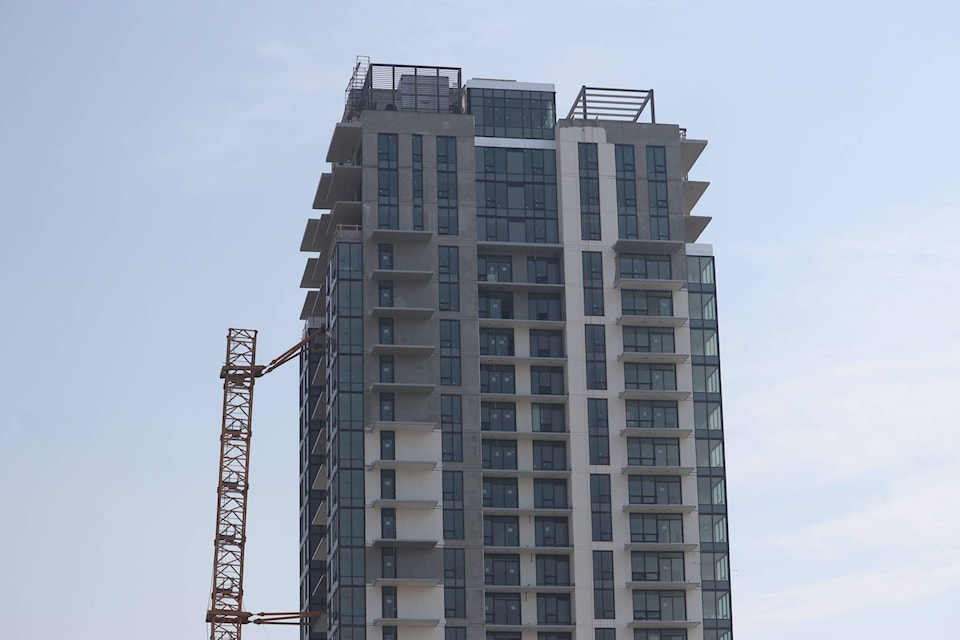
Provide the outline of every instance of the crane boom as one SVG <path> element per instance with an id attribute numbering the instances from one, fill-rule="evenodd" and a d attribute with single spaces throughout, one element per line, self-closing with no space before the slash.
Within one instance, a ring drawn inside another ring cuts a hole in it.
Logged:
<path id="1" fill-rule="evenodd" d="M 212 595 L 206 619 L 211 625 L 211 640 L 240 640 L 242 625 L 247 623 L 264 624 L 301 624 L 303 620 L 318 616 L 320 612 L 249 613 L 243 610 L 243 576 L 249 465 L 254 383 L 256 379 L 297 357 L 308 343 L 326 330 L 320 327 L 265 366 L 256 364 L 256 330 L 232 328 L 228 330 L 226 359 L 220 375 L 224 382 L 223 407 L 220 445 L 220 454 Z"/>

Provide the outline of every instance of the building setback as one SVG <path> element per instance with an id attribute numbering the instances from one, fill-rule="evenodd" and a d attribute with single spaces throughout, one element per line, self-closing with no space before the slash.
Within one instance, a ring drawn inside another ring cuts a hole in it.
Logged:
<path id="1" fill-rule="evenodd" d="M 566 117 L 557 119 L 554 86 L 547 84 L 478 79 L 463 83 L 458 68 L 370 64 L 361 59 L 348 86 L 343 120 L 335 126 L 313 207 L 325 212 L 308 222 L 300 250 L 311 254 L 300 286 L 308 290 L 302 313 L 307 332 L 323 325 L 327 331 L 301 363 L 301 605 L 320 613 L 303 632 L 304 640 L 414 639 L 455 640 L 732 640 L 730 577 L 714 264 L 711 246 L 697 243 L 710 218 L 691 213 L 709 183 L 687 179 L 707 141 L 689 138 L 678 125 L 656 123 L 651 90 L 582 89 Z"/>

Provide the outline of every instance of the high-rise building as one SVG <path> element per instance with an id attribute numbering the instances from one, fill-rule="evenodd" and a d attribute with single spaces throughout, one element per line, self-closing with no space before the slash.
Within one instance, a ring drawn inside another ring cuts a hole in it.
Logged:
<path id="1" fill-rule="evenodd" d="M 300 250 L 311 253 L 301 285 L 308 291 L 302 315 L 308 331 L 323 325 L 327 331 L 301 363 L 301 593 L 303 609 L 318 612 L 303 640 L 732 640 L 730 581 L 714 263 L 710 246 L 697 243 L 710 218 L 691 214 L 708 183 L 687 178 L 707 141 L 687 137 L 684 128 L 656 122 L 653 90 L 582 88 L 565 117 L 557 118 L 554 85 L 479 78 L 463 83 L 459 68 L 383 65 L 360 61 L 348 86 L 343 117 L 334 129 L 313 206 L 324 213 L 308 222 Z"/>

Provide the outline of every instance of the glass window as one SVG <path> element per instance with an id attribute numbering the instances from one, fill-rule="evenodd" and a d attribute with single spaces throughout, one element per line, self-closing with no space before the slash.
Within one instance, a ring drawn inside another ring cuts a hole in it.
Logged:
<path id="1" fill-rule="evenodd" d="M 621 290 L 622 315 L 668 317 L 673 316 L 673 300 L 672 293 L 668 292 L 633 290 Z"/>
<path id="2" fill-rule="evenodd" d="M 593 551 L 594 602 L 594 619 L 615 619 L 613 551 Z"/>
<path id="3" fill-rule="evenodd" d="M 590 481 L 592 525 L 592 541 L 612 541 L 612 510 L 610 476 L 606 474 L 590 474 Z"/>
<path id="4" fill-rule="evenodd" d="M 516 432 L 516 406 L 514 403 L 498 402 L 481 402 L 481 419 L 480 417 L 481 430 L 486 431 Z"/>
<path id="5" fill-rule="evenodd" d="M 552 367 L 530 366 L 531 382 L 530 388 L 532 394 L 545 395 L 562 395 L 565 393 L 564 388 L 564 374 L 563 367 Z"/>
<path id="6" fill-rule="evenodd" d="M 564 357 L 563 338 L 563 331 L 541 330 L 531 329 L 529 333 L 530 345 L 530 357 L 543 357 L 560 358 Z"/>
<path id="7" fill-rule="evenodd" d="M 633 590 L 634 620 L 648 620 L 681 621 L 686 620 L 685 595 L 684 591 L 661 591 Z"/>
<path id="8" fill-rule="evenodd" d="M 484 554 L 484 583 L 490 585 L 504 585 L 509 586 L 516 585 L 520 585 L 520 564 L 519 555 L 515 554 Z"/>
<path id="9" fill-rule="evenodd" d="M 556 258 L 542 257 L 527 257 L 527 282 L 539 284 L 563 284 L 563 271 L 560 259 Z"/>
<path id="10" fill-rule="evenodd" d="M 510 256 L 479 255 L 478 258 L 478 267 L 477 271 L 478 281 L 493 282 L 513 282 L 512 267 L 512 260 Z"/>
<path id="11" fill-rule="evenodd" d="M 537 547 L 568 547 L 570 543 L 568 523 L 566 517 L 536 517 L 534 521 L 535 527 L 535 543 Z"/>
<path id="12" fill-rule="evenodd" d="M 607 390 L 605 331 L 604 325 L 595 325 L 587 324 L 585 328 L 586 374 L 586 388 L 590 390 Z"/>
<path id="13" fill-rule="evenodd" d="M 537 598 L 538 624 L 549 625 L 553 624 L 558 625 L 568 625 L 572 623 L 571 604 L 570 594 L 537 593 Z"/>
<path id="14" fill-rule="evenodd" d="M 519 508 L 518 497 L 517 478 L 490 478 L 484 477 L 482 484 L 482 492 L 483 506 L 493 508 Z"/>
<path id="15" fill-rule="evenodd" d="M 482 364 L 480 367 L 480 389 L 482 393 L 489 393 L 512 394 L 516 393 L 515 388 L 515 374 L 514 367 L 510 365 L 488 365 Z"/>
<path id="16" fill-rule="evenodd" d="M 561 321 L 564 319 L 563 314 L 563 308 L 561 294 L 546 294 L 530 293 L 528 296 L 528 318 L 532 320 L 555 321 Z"/>
<path id="17" fill-rule="evenodd" d="M 603 281 L 602 256 L 600 252 L 588 252 L 584 251 L 582 255 L 584 301 L 584 315 L 591 316 L 604 316 Z"/>
<path id="18" fill-rule="evenodd" d="M 626 400 L 626 428 L 679 428 L 677 402 Z"/>
<path id="19" fill-rule="evenodd" d="M 460 300 L 459 295 L 459 247 L 441 246 L 437 248 L 439 253 L 438 266 L 439 294 L 438 308 L 442 311 L 459 311 Z"/>
<path id="20" fill-rule="evenodd" d="M 682 504 L 680 477 L 668 476 L 629 476 L 628 481 L 629 500 L 630 504 Z"/>
<path id="21" fill-rule="evenodd" d="M 630 541 L 640 543 L 683 543 L 683 535 L 682 516 L 678 514 L 630 514 Z"/>
<path id="22" fill-rule="evenodd" d="M 445 618 L 466 618 L 465 561 L 465 551 L 461 549 L 443 549 L 444 561 L 444 588 Z"/>
<path id="23" fill-rule="evenodd" d="M 538 554 L 536 558 L 537 586 L 566 586 L 571 585 L 570 562 L 570 557 L 567 555 L 544 555 Z"/>
<path id="24" fill-rule="evenodd" d="M 485 593 L 485 621 L 487 624 L 510 625 L 517 625 L 521 624 L 521 618 L 520 593 Z"/>
<path id="25" fill-rule="evenodd" d="M 672 328 L 623 326 L 622 330 L 625 353 L 675 353 L 674 331 Z"/>
<path id="26" fill-rule="evenodd" d="M 630 363 L 624 363 L 625 388 L 629 390 L 676 390 L 677 386 L 675 364 L 660 364 Z"/>
<path id="27" fill-rule="evenodd" d="M 462 429 L 462 397 L 458 395 L 452 395 L 442 394 L 441 399 L 441 420 L 442 460 L 447 461 L 463 461 Z"/>
<path id="28" fill-rule="evenodd" d="M 627 438 L 627 464 L 633 466 L 680 466 L 679 439 L 661 438 Z"/>
<path id="29" fill-rule="evenodd" d="M 682 552 L 636 552 L 631 553 L 632 581 L 650 581 L 679 582 L 684 580 L 684 557 Z"/>
<path id="30" fill-rule="evenodd" d="M 549 432 L 553 433 L 562 432 L 566 432 L 564 406 L 557 404 L 551 404 L 535 403 L 531 405 L 532 417 L 532 431 L 537 432 Z"/>
<path id="31" fill-rule="evenodd" d="M 497 440 L 483 438 L 481 448 L 481 465 L 483 469 L 517 469 L 517 444 L 515 440 Z"/>
<path id="32" fill-rule="evenodd" d="M 670 256 L 620 253 L 618 257 L 619 277 L 633 279 L 671 279 L 671 265 Z"/>
<path id="33" fill-rule="evenodd" d="M 546 479 L 534 478 L 534 508 L 553 509 L 565 509 L 569 507 L 567 489 L 567 481 L 564 479 Z"/>
<path id="34" fill-rule="evenodd" d="M 533 470 L 563 470 L 567 469 L 566 451 L 566 443 L 562 442 L 548 441 L 533 441 Z"/>
<path id="35" fill-rule="evenodd" d="M 519 546 L 519 520 L 517 516 L 484 516 L 483 522 L 484 532 L 484 546 L 501 546 L 505 547 L 514 546 Z"/>
<path id="36" fill-rule="evenodd" d="M 587 422 L 588 429 L 589 465 L 610 465 L 609 440 L 608 413 L 607 400 L 603 398 L 587 398 L 588 417 Z"/>
<path id="37" fill-rule="evenodd" d="M 618 225 L 619 239 L 638 239 L 637 204 L 637 197 L 635 163 L 635 150 L 633 145 L 615 145 L 615 157 Z"/>
<path id="38" fill-rule="evenodd" d="M 441 319 L 439 324 L 440 342 L 440 385 L 445 386 L 461 386 L 461 373 L 460 324 L 459 320 L 453 320 Z"/>
<path id="39" fill-rule="evenodd" d="M 458 202 L 456 137 L 437 136 L 437 183 L 438 187 L 437 198 L 438 207 L 437 228 L 438 235 L 458 235 Z"/>
<path id="40" fill-rule="evenodd" d="M 444 539 L 464 539 L 463 500 L 463 484 L 462 471 L 442 471 L 443 527 Z"/>

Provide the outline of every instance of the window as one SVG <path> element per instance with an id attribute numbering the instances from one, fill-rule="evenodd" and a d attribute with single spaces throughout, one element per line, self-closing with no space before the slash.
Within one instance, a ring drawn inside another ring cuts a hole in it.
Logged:
<path id="1" fill-rule="evenodd" d="M 616 629 L 612 628 L 595 628 L 595 633 L 594 640 L 616 640 Z"/>
<path id="2" fill-rule="evenodd" d="M 679 445 L 679 439 L 659 438 L 627 438 L 627 464 L 631 466 L 679 466 L 680 462 Z"/>
<path id="3" fill-rule="evenodd" d="M 581 240 L 601 240 L 600 207 L 597 143 L 578 143 L 579 169 L 580 210 L 581 220 Z"/>
<path id="4" fill-rule="evenodd" d="M 396 450 L 395 443 L 395 431 L 380 431 L 380 456 L 382 460 L 395 460 L 395 454 Z"/>
<path id="5" fill-rule="evenodd" d="M 540 257 L 527 257 L 527 282 L 539 284 L 563 284 L 563 274 L 561 262 L 558 258 Z"/>
<path id="6" fill-rule="evenodd" d="M 448 618 L 466 618 L 465 575 L 465 551 L 461 549 L 443 549 L 444 565 L 444 615 Z"/>
<path id="7" fill-rule="evenodd" d="M 395 586 L 384 586 L 381 591 L 382 599 L 382 618 L 397 618 L 397 590 Z"/>
<path id="8" fill-rule="evenodd" d="M 708 285 L 714 285 L 714 262 L 712 257 L 708 256 L 687 256 L 688 272 L 688 279 L 690 283 Z"/>
<path id="9" fill-rule="evenodd" d="M 693 367 L 693 391 L 696 393 L 720 393 L 720 370 L 718 365 L 699 365 L 695 364 Z"/>
<path id="10" fill-rule="evenodd" d="M 682 552 L 635 552 L 631 553 L 631 580 L 636 581 L 650 581 L 679 582 L 684 580 L 684 560 Z"/>
<path id="11" fill-rule="evenodd" d="M 537 600 L 538 624 L 547 625 L 568 625 L 572 623 L 571 608 L 571 599 L 569 594 L 537 593 Z"/>
<path id="12" fill-rule="evenodd" d="M 675 365 L 668 364 L 624 363 L 625 390 L 677 390 Z"/>
<path id="13" fill-rule="evenodd" d="M 702 506 L 715 505 L 726 505 L 725 480 L 721 477 L 698 477 L 697 481 L 698 487 L 698 504 Z"/>
<path id="14" fill-rule="evenodd" d="M 394 287 L 392 281 L 380 281 L 378 288 L 379 290 L 379 306 L 384 307 L 394 307 Z"/>
<path id="15" fill-rule="evenodd" d="M 485 554 L 484 559 L 484 583 L 488 585 L 520 585 L 520 566 L 519 555 L 515 554 Z"/>
<path id="16" fill-rule="evenodd" d="M 382 640 L 398 640 L 398 627 L 391 625 L 387 625 L 382 627 Z M 341 633 L 344 634 L 343 630 Z"/>
<path id="17" fill-rule="evenodd" d="M 698 467 L 717 468 L 724 468 L 723 441 L 718 439 L 698 439 L 696 441 L 696 458 Z"/>
<path id="18" fill-rule="evenodd" d="M 391 270 L 394 268 L 393 263 L 393 244 L 378 244 L 378 268 L 384 270 Z"/>
<path id="19" fill-rule="evenodd" d="M 612 541 L 612 509 L 610 476 L 606 474 L 590 474 L 592 541 Z"/>
<path id="20" fill-rule="evenodd" d="M 412 186 L 413 214 L 413 230 L 424 230 L 424 207 L 423 184 L 423 152 L 422 135 L 412 135 Z"/>
<path id="21" fill-rule="evenodd" d="M 587 405 L 588 415 L 587 419 L 589 454 L 589 465 L 610 465 L 608 416 L 607 409 L 607 400 L 603 398 L 587 398 Z"/>
<path id="22" fill-rule="evenodd" d="M 534 508 L 551 509 L 565 509 L 569 507 L 567 493 L 567 481 L 564 479 L 546 479 L 534 478 Z"/>
<path id="23" fill-rule="evenodd" d="M 485 593 L 485 621 L 487 624 L 508 625 L 517 625 L 521 624 L 521 618 L 520 593 Z"/>
<path id="24" fill-rule="evenodd" d="M 512 319 L 514 316 L 513 303 L 513 293 L 505 292 L 478 291 L 478 314 L 481 318 L 504 319 Z"/>
<path id="25" fill-rule="evenodd" d="M 685 595 L 683 591 L 659 591 L 633 590 L 633 596 L 634 620 L 648 620 L 681 621 L 686 619 L 685 602 Z"/>
<path id="26" fill-rule="evenodd" d="M 602 256 L 600 252 L 582 252 L 584 303 L 584 315 L 591 316 L 604 316 Z"/>
<path id="27" fill-rule="evenodd" d="M 623 334 L 624 352 L 629 353 L 675 353 L 674 331 L 672 328 L 640 327 L 624 326 L 622 330 Z"/>
<path id="28" fill-rule="evenodd" d="M 439 253 L 438 264 L 439 294 L 438 308 L 442 311 L 459 311 L 459 247 L 441 246 L 437 248 Z"/>
<path id="29" fill-rule="evenodd" d="M 678 411 L 676 402 L 659 402 L 628 400 L 626 404 L 626 428 L 679 428 Z"/>
<path id="30" fill-rule="evenodd" d="M 702 593 L 703 611 L 703 616 L 705 620 L 727 620 L 731 618 L 730 592 L 725 590 L 708 590 L 704 589 Z"/>
<path id="31" fill-rule="evenodd" d="M 396 483 L 395 470 L 389 469 L 384 469 L 380 471 L 381 481 L 381 499 L 393 500 L 396 499 Z"/>
<path id="32" fill-rule="evenodd" d="M 381 511 L 381 537 L 384 539 L 396 539 L 397 535 L 396 522 L 396 511 L 392 508 L 383 508 Z"/>
<path id="33" fill-rule="evenodd" d="M 556 152 L 551 149 L 510 149 L 499 147 L 476 147 L 476 160 L 477 239 L 489 241 L 544 243 L 559 243 L 556 165 Z"/>
<path id="34" fill-rule="evenodd" d="M 517 444 L 515 440 L 494 440 L 486 438 L 482 440 L 481 453 L 481 465 L 483 469 L 517 469 Z"/>
<path id="35" fill-rule="evenodd" d="M 630 541 L 640 543 L 683 543 L 683 535 L 682 516 L 678 514 L 630 514 Z"/>
<path id="36" fill-rule="evenodd" d="M 443 525 L 443 539 L 464 539 L 463 500 L 463 484 L 462 471 L 442 471 Z"/>
<path id="37" fill-rule="evenodd" d="M 564 395 L 564 372 L 562 367 L 552 367 L 530 366 L 531 380 L 531 393 L 537 395 Z"/>
<path id="38" fill-rule="evenodd" d="M 381 393 L 379 397 L 380 411 L 380 421 L 395 421 L 395 403 L 394 394 L 390 393 Z"/>
<path id="39" fill-rule="evenodd" d="M 712 293 L 697 293 L 689 292 L 690 320 L 716 321 L 717 317 L 716 300 L 716 296 Z"/>
<path id="40" fill-rule="evenodd" d="M 634 640 L 687 640 L 688 636 L 686 630 L 682 629 L 636 629 L 634 632 Z M 717 640 L 709 636 L 710 630 L 704 630 L 704 640 Z"/>
<path id="41" fill-rule="evenodd" d="M 622 314 L 636 316 L 673 316 L 673 298 L 671 292 L 663 292 L 632 290 L 621 290 L 621 299 Z"/>
<path id="42" fill-rule="evenodd" d="M 515 356 L 514 345 L 514 333 L 512 329 L 480 328 L 480 355 L 509 356 Z"/>
<path id="43" fill-rule="evenodd" d="M 633 145 L 615 145 L 616 192 L 617 196 L 618 226 L 618 237 L 622 239 L 638 239 L 636 178 L 635 167 L 635 151 Z"/>
<path id="44" fill-rule="evenodd" d="M 444 631 L 444 640 L 466 640 L 466 627 L 457 627 L 445 626 Z"/>
<path id="45" fill-rule="evenodd" d="M 551 321 L 563 321 L 563 310 L 561 296 L 560 294 L 548 294 L 530 293 L 528 296 L 528 318 L 532 320 Z"/>
<path id="46" fill-rule="evenodd" d="M 666 157 L 665 146 L 647 146 L 646 151 L 648 190 L 648 198 L 650 221 L 650 238 L 656 240 L 670 240 L 668 208 Z"/>
<path id="47" fill-rule="evenodd" d="M 486 431 L 516 432 L 516 407 L 514 403 L 496 402 L 481 402 L 481 419 L 480 417 L 481 430 Z"/>
<path id="48" fill-rule="evenodd" d="M 563 517 L 535 517 L 535 545 L 538 547 L 566 547 L 570 546 L 569 530 L 567 518 Z"/>
<path id="49" fill-rule="evenodd" d="M 463 461 L 462 431 L 462 397 L 458 395 L 450 395 L 442 394 L 441 399 L 441 420 L 442 460 L 447 461 Z"/>
<path id="50" fill-rule="evenodd" d="M 438 191 L 437 196 L 438 208 L 437 235 L 458 235 L 458 200 L 457 177 L 457 160 L 456 137 L 437 136 L 437 179 Z"/>
<path id="51" fill-rule="evenodd" d="M 480 365 L 480 389 L 482 393 L 490 393 L 511 394 L 515 394 L 515 378 L 514 367 L 509 365 Z"/>
<path id="52" fill-rule="evenodd" d="M 545 441 L 533 441 L 533 470 L 562 470 L 567 469 L 566 452 L 566 444 L 563 442 Z"/>
<path id="53" fill-rule="evenodd" d="M 510 256 L 479 255 L 478 260 L 477 273 L 478 281 L 484 282 L 513 282 L 512 267 L 512 260 Z"/>
<path id="54" fill-rule="evenodd" d="M 615 619 L 613 551 L 593 551 L 594 604 L 594 619 Z"/>
<path id="55" fill-rule="evenodd" d="M 605 334 L 605 329 L 603 325 L 593 325 L 587 324 L 585 328 L 586 372 L 586 389 L 591 390 L 607 390 L 607 385 Z"/>
<path id="56" fill-rule="evenodd" d="M 556 119 L 554 93 L 550 92 L 471 88 L 467 93 L 469 112 L 474 115 L 475 125 L 475 135 L 479 137 L 498 137 L 554 140 L 554 128 Z M 522 162 L 518 171 L 523 167 Z"/>
<path id="57" fill-rule="evenodd" d="M 669 256 L 636 254 L 629 254 L 623 253 L 618 255 L 619 261 L 619 277 L 623 279 L 671 279 L 671 264 Z"/>
<path id="58" fill-rule="evenodd" d="M 531 329 L 529 333 L 530 343 L 530 357 L 545 357 L 560 358 L 564 357 L 563 340 L 563 332 L 551 330 L 539 330 Z"/>
<path id="59" fill-rule="evenodd" d="M 702 545 L 705 543 L 727 543 L 727 530 L 726 515 L 700 515 L 699 520 L 700 540 Z"/>
<path id="60" fill-rule="evenodd" d="M 381 551 L 381 575 L 385 578 L 396 578 L 396 550 L 391 547 L 384 547 Z"/>
<path id="61" fill-rule="evenodd" d="M 518 508 L 518 497 L 517 478 L 484 478 L 482 484 L 482 492 L 483 506 L 491 508 Z"/>
<path id="62" fill-rule="evenodd" d="M 542 555 L 538 554 L 536 558 L 537 586 L 567 586 L 571 584 L 570 577 L 570 559 L 568 555 Z"/>
<path id="63" fill-rule="evenodd" d="M 681 504 L 681 485 L 679 477 L 671 476 L 629 476 L 628 483 L 629 500 L 630 504 Z"/>
<path id="64" fill-rule="evenodd" d="M 381 355 L 379 358 L 379 377 L 381 383 L 394 383 L 394 360 L 393 356 L 387 355 Z"/>
<path id="65" fill-rule="evenodd" d="M 553 404 L 534 403 L 531 407 L 532 417 L 532 431 L 537 432 L 548 432 L 552 433 L 565 432 L 565 414 L 563 405 Z"/>
<path id="66" fill-rule="evenodd" d="M 394 344 L 394 325 L 393 318 L 380 318 L 378 323 L 380 344 L 389 345 Z"/>
<path id="67" fill-rule="evenodd" d="M 519 546 L 519 521 L 517 516 L 484 516 L 483 520 L 484 542 L 484 546 L 500 546 L 504 547 Z"/>
<path id="68" fill-rule="evenodd" d="M 461 382 L 461 374 L 460 321 L 441 319 L 439 324 L 440 334 L 440 385 L 445 386 L 459 386 Z"/>
<path id="69" fill-rule="evenodd" d="M 715 357 L 719 355 L 718 338 L 716 329 L 694 329 L 690 329 L 691 339 L 691 354 L 694 356 Z"/>
<path id="70" fill-rule="evenodd" d="M 730 580 L 729 565 L 729 559 L 727 553 L 701 553 L 701 576 L 704 581 L 717 581 L 724 582 Z"/>
<path id="71" fill-rule="evenodd" d="M 380 133 L 378 137 L 378 225 L 379 229 L 399 229 L 399 182 L 398 159 L 398 134 Z"/>
<path id="72" fill-rule="evenodd" d="M 707 402 L 694 400 L 694 425 L 696 430 L 722 430 L 723 426 L 721 406 L 719 402 Z"/>

